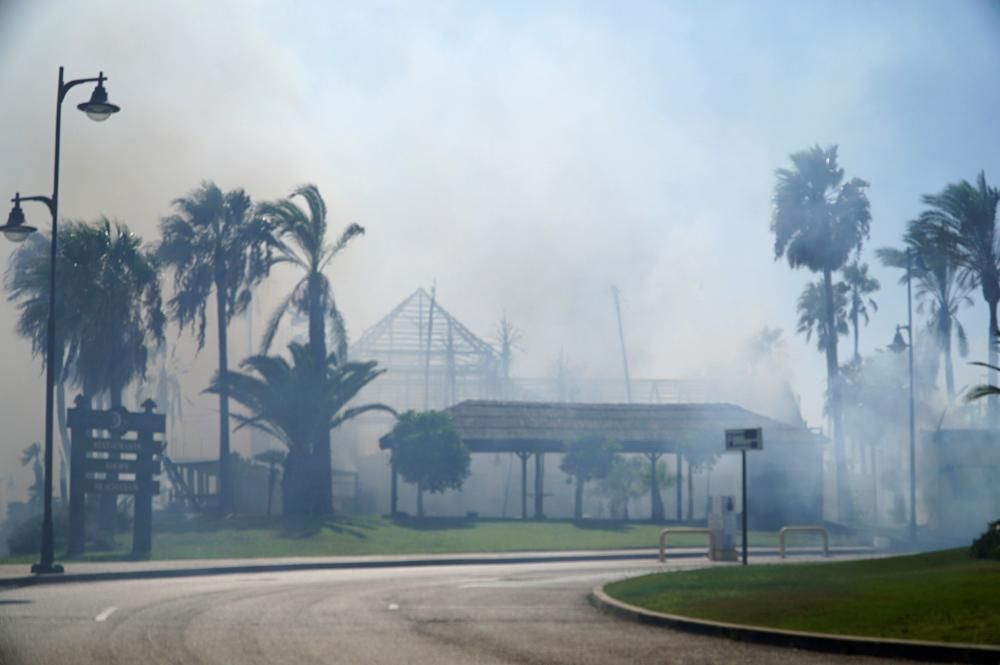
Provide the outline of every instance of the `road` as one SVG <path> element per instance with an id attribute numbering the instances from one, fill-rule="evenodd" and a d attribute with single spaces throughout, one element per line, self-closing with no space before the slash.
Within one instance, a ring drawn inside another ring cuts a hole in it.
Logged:
<path id="1" fill-rule="evenodd" d="M 672 663 L 901 663 L 778 649 L 639 625 L 602 614 L 586 603 L 587 592 L 601 582 L 664 568 L 654 563 L 621 561 L 559 564 L 490 565 L 322 571 L 34 586 L 0 592 L 0 661 L 3 665 L 157 663 L 295 664 L 304 663 L 398 663 L 427 665 L 515 663 L 617 664 Z M 704 565 L 704 560 L 677 560 L 670 567 Z"/>

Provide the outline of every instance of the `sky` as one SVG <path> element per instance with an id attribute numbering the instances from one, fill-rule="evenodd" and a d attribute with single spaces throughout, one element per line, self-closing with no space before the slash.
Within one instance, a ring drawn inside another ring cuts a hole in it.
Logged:
<path id="1" fill-rule="evenodd" d="M 353 339 L 416 288 L 436 283 L 439 301 L 477 334 L 491 339 L 504 312 L 524 335 L 515 375 L 549 376 L 561 351 L 580 375 L 614 378 L 620 370 L 611 286 L 618 285 L 633 377 L 685 378 L 734 367 L 749 336 L 764 326 L 784 329 L 792 384 L 810 424 L 822 425 L 823 357 L 795 331 L 797 296 L 811 275 L 774 259 L 770 219 L 775 169 L 787 165 L 789 154 L 814 145 L 838 144 L 845 174 L 871 182 L 872 230 L 863 254 L 882 283 L 878 311 L 860 336 L 863 354 L 888 344 L 907 310 L 897 274 L 878 265 L 872 249 L 898 243 L 906 221 L 921 212 L 921 196 L 984 169 L 990 182 L 1000 185 L 1000 3 L 983 1 L 645 2 L 173 2 L 0 0 L 0 195 L 50 192 L 55 85 L 60 64 L 71 79 L 106 73 L 109 96 L 123 111 L 99 126 L 73 109 L 89 95 L 89 85 L 72 90 L 64 105 L 60 211 L 65 219 L 116 218 L 151 243 L 173 200 L 209 179 L 226 189 L 242 187 L 257 201 L 283 197 L 300 183 L 316 183 L 326 200 L 335 232 L 354 221 L 367 228 L 328 272 Z M 43 436 L 44 375 L 27 342 L 14 334 L 15 309 L 4 301 L 0 305 L 0 480 L 18 473 L 19 450 Z M 190 452 L 213 452 L 213 400 L 200 394 L 214 366 L 213 335 L 198 356 L 190 339 L 171 330 L 185 368 L 185 392 L 193 402 L 183 435 Z M 970 334 L 973 360 L 986 356 L 986 308 L 975 293 L 975 305 L 959 315 Z M 294 274 L 277 272 L 260 290 L 258 322 L 293 283 Z M 233 326 L 231 358 L 248 355 L 246 323 Z M 959 362 L 957 385 L 979 381 L 979 373 Z M 31 224 L 47 224 L 44 207 L 25 208 Z M 11 245 L 1 244 L 0 267 L 9 266 Z"/>

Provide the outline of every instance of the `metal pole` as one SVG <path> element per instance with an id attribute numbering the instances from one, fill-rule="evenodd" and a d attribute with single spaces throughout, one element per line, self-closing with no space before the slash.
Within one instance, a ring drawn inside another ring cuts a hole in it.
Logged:
<path id="1" fill-rule="evenodd" d="M 742 466 L 742 565 L 746 566 L 748 562 L 748 511 L 747 488 L 746 450 L 741 450 Z"/>
<path id="2" fill-rule="evenodd" d="M 909 378 L 909 456 L 910 490 L 909 537 L 911 542 L 916 542 L 916 511 L 915 484 L 916 480 L 915 465 L 915 411 L 913 353 L 914 342 L 912 310 L 911 276 L 912 264 L 912 250 L 907 249 L 907 256 L 906 272 L 907 284 L 908 326 L 909 347 L 908 352 Z"/>
<path id="3" fill-rule="evenodd" d="M 626 390 L 626 396 L 628 404 L 632 402 L 631 387 L 631 383 L 623 331 L 618 288 L 612 285 L 612 292 L 614 300 L 616 312 L 622 357 Z"/>
<path id="4" fill-rule="evenodd" d="M 47 351 L 46 374 L 44 474 L 43 499 L 44 503 L 42 528 L 40 561 L 32 567 L 32 573 L 63 573 L 63 567 L 54 563 L 54 541 L 52 511 L 53 476 L 53 424 L 54 406 L 53 397 L 55 378 L 56 348 L 56 280 L 57 234 L 61 124 L 61 105 L 63 97 L 64 68 L 59 67 L 56 114 L 53 189 L 51 204 L 52 223 L 50 249 L 49 294 L 49 308 L 47 326 Z"/>

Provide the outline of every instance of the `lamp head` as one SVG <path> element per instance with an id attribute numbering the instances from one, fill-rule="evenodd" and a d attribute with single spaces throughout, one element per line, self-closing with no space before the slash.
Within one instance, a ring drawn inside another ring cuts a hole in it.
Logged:
<path id="1" fill-rule="evenodd" d="M 95 121 L 100 122 L 105 120 L 111 115 L 120 111 L 120 107 L 107 101 L 108 96 L 103 84 L 105 78 L 102 71 L 99 75 L 97 85 L 94 90 L 89 101 L 79 104 L 77 108 L 86 113 L 89 118 Z"/>
<path id="2" fill-rule="evenodd" d="M 10 211 L 6 225 L 0 226 L 0 230 L 9 241 L 16 243 L 23 242 L 36 229 L 25 224 L 25 217 L 21 207 L 19 194 L 18 192 L 13 200 L 14 206 Z"/>

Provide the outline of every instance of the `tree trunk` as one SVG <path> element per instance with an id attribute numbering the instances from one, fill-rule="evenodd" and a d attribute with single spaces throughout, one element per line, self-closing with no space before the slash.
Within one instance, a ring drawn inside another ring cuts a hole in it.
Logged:
<path id="1" fill-rule="evenodd" d="M 424 518 L 424 492 L 422 483 L 418 483 L 417 488 L 417 510 L 418 518 Z"/>
<path id="2" fill-rule="evenodd" d="M 946 386 L 949 404 L 954 402 L 955 392 L 953 366 L 953 362 L 951 350 L 952 346 L 951 341 L 951 320 L 950 317 L 945 320 L 944 330 L 942 332 L 942 349 L 945 359 L 945 370 Z"/>
<path id="3" fill-rule="evenodd" d="M 848 505 L 846 464 L 841 418 L 839 367 L 837 349 L 837 333 L 836 329 L 832 277 L 831 271 L 828 269 L 823 272 L 824 284 L 825 312 L 827 335 L 826 352 L 828 379 L 829 408 L 833 432 L 835 464 L 837 520 L 843 521 L 850 517 Z"/>
<path id="4" fill-rule="evenodd" d="M 71 459 L 71 444 L 66 419 L 66 405 L 65 384 L 60 372 L 60 378 L 56 383 L 56 402 L 57 419 L 61 443 L 60 488 L 60 498 L 63 505 L 68 507 L 67 468 Z"/>
<path id="5" fill-rule="evenodd" d="M 998 328 L 997 313 L 998 299 L 992 299 L 988 301 L 989 309 L 988 353 L 989 365 L 997 367 L 997 342 Z M 988 396 L 987 406 L 988 422 L 990 428 L 997 427 L 998 423 L 997 415 L 998 409 L 998 404 L 996 396 Z M 990 369 L 988 373 L 988 381 L 990 385 L 997 385 L 997 373 L 995 369 Z"/>
<path id="6" fill-rule="evenodd" d="M 308 514 L 308 501 L 309 493 L 308 489 L 309 473 L 313 465 L 309 455 L 302 451 L 293 449 L 288 452 L 284 466 L 284 473 L 282 477 L 282 496 L 283 502 L 282 511 L 285 516 Z"/>
<path id="7" fill-rule="evenodd" d="M 266 513 L 269 518 L 272 513 L 272 506 L 274 490 L 277 474 L 277 469 L 276 464 L 272 463 L 269 465 L 268 488 L 268 493 Z"/>
<path id="8" fill-rule="evenodd" d="M 853 332 L 853 338 L 854 352 L 853 357 L 855 361 L 860 360 L 859 347 L 859 323 L 856 311 L 852 316 Z"/>
<path id="9" fill-rule="evenodd" d="M 317 272 L 312 272 L 309 277 L 308 285 L 309 291 L 309 342 L 313 355 L 314 369 L 318 383 L 325 378 L 327 355 L 325 332 L 325 316 L 321 288 L 321 275 Z M 321 431 L 317 431 L 314 446 L 317 464 L 324 472 L 317 475 L 315 488 L 317 511 L 321 514 L 333 514 L 332 477 L 332 460 L 330 438 L 330 431 L 323 427 Z M 337 358 L 341 363 L 345 359 Z"/>
<path id="10" fill-rule="evenodd" d="M 219 393 L 220 417 L 219 477 L 218 498 L 219 502 L 218 509 L 221 516 L 229 515 L 233 510 L 233 490 L 231 483 L 230 437 L 229 408 L 229 394 L 225 381 L 221 381 Z M 220 377 L 224 377 L 228 371 L 227 327 L 228 315 L 225 299 L 225 287 L 222 279 L 216 278 L 215 288 L 216 292 L 218 343 L 218 369 Z"/>
<path id="11" fill-rule="evenodd" d="M 582 520 L 582 506 L 584 482 L 581 477 L 577 477 L 576 481 L 574 501 L 574 520 Z"/>

